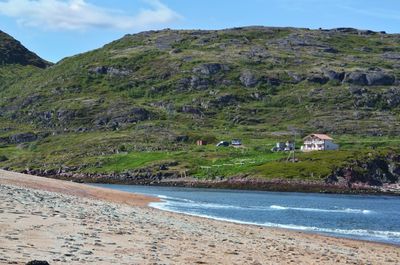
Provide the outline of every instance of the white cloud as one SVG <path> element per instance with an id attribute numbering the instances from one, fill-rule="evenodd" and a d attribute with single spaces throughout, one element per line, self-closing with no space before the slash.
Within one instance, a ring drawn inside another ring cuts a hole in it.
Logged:
<path id="1" fill-rule="evenodd" d="M 108 9 L 96 6 L 84 0 L 10 0 L 0 1 L 0 15 L 16 18 L 21 25 L 50 29 L 75 30 L 80 30 L 90 28 L 99 28 L 132 29 L 140 30 L 149 28 L 156 25 L 167 24 L 180 19 L 180 15 L 158 0 L 143 0 L 148 4 L 148 8 L 141 8 L 137 14 L 128 14 L 122 10 Z"/>

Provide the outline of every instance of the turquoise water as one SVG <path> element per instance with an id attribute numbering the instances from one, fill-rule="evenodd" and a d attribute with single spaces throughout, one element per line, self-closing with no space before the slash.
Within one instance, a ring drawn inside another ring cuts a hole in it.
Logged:
<path id="1" fill-rule="evenodd" d="M 150 206 L 158 209 L 238 223 L 284 228 L 304 231 L 335 236 L 396 244 L 400 245 L 400 197 L 390 196 L 363 196 L 292 193 L 284 193 L 249 191 L 198 189 L 167 187 L 157 187 L 122 185 L 96 184 L 97 186 L 159 197 L 162 201 L 158 203 L 152 203 Z"/>

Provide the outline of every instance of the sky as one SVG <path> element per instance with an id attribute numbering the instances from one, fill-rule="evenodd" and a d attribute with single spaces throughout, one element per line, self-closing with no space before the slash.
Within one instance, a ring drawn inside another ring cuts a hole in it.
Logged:
<path id="1" fill-rule="evenodd" d="M 0 29 L 22 42 L 23 45 L 48 61 L 56 62 L 63 58 L 98 48 L 127 34 L 131 34 L 146 30 L 152 30 L 168 28 L 177 29 L 219 29 L 252 25 L 301 27 L 314 29 L 323 28 L 350 27 L 395 33 L 400 33 L 400 0 L 220 0 L 66 0 L 0 0 Z"/>

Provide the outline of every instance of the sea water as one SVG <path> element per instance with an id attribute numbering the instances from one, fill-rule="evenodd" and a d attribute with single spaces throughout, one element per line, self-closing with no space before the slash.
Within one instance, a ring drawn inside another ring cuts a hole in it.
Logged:
<path id="1" fill-rule="evenodd" d="M 96 184 L 96 186 L 159 197 L 162 202 L 151 203 L 150 206 L 162 210 L 181 213 L 237 223 L 292 229 L 334 236 L 389 243 L 400 245 L 400 197 L 396 196 L 337 195 L 327 194 L 299 193 L 286 193 L 250 191 L 203 189 L 144 186 Z"/>

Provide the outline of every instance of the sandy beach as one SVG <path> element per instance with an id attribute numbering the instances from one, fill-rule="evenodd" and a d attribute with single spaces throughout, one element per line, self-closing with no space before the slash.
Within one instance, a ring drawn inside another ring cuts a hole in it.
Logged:
<path id="1" fill-rule="evenodd" d="M 235 224 L 161 211 L 145 206 L 158 199 L 122 192 L 109 190 L 68 182 L 37 177 L 4 171 L 0 171 L 0 264 L 23 264 L 32 260 L 45 260 L 52 264 L 254 264 L 400 264 L 400 247 L 389 245 L 328 237 L 287 230 Z"/>

